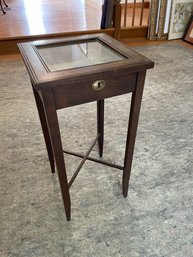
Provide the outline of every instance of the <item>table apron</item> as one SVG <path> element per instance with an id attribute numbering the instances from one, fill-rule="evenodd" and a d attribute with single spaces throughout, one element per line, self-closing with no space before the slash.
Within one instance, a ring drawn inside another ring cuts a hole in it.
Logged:
<path id="1" fill-rule="evenodd" d="M 84 81 L 72 81 L 71 86 L 70 84 L 66 85 L 56 86 L 53 91 L 55 102 L 56 109 L 64 108 L 76 105 L 90 102 L 107 98 L 120 95 L 122 94 L 134 92 L 135 90 L 137 77 L 137 73 L 132 74 L 127 74 L 123 76 L 119 76 L 108 78 L 103 77 L 105 76 L 94 76 Z M 105 87 L 100 90 L 94 90 L 91 85 L 98 80 L 105 80 Z"/>

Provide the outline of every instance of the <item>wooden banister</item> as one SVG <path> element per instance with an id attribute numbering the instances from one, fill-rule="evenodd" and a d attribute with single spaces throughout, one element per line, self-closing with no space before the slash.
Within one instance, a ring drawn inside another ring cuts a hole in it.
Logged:
<path id="1" fill-rule="evenodd" d="M 120 2 L 122 1 L 120 0 L 115 0 L 114 9 L 113 25 L 114 29 L 115 29 L 114 32 L 114 38 L 118 40 L 120 39 L 121 25 L 121 7 L 122 9 Z"/>

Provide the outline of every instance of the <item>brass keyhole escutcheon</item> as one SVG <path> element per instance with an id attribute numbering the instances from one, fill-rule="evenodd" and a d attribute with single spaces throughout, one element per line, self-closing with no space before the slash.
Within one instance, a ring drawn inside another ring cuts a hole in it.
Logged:
<path id="1" fill-rule="evenodd" d="M 103 80 L 99 80 L 95 81 L 92 85 L 92 89 L 96 91 L 98 91 L 102 90 L 105 86 L 105 81 Z"/>

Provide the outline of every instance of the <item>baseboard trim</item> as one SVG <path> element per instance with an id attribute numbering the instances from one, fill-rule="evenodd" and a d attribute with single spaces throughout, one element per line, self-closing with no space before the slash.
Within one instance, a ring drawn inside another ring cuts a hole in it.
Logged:
<path id="1" fill-rule="evenodd" d="M 17 48 L 17 43 L 26 42 L 32 41 L 50 39 L 55 38 L 70 37 L 83 35 L 88 34 L 107 33 L 106 34 L 113 37 L 114 33 L 114 28 L 111 29 L 99 30 L 79 31 L 75 32 L 58 33 L 52 34 L 35 35 L 16 37 L 8 37 L 0 38 L 0 55 L 3 54 L 10 54 L 19 53 L 18 46 Z"/>
<path id="2" fill-rule="evenodd" d="M 110 29 L 99 30 L 81 31 L 76 32 L 60 33 L 43 35 L 31 36 L 24 36 L 16 38 L 16 37 L 9 38 L 5 38 L 5 37 L 0 39 L 0 55 L 8 54 L 12 54 L 19 53 L 18 46 L 17 48 L 17 43 L 30 41 L 41 40 L 49 39 L 54 38 L 70 37 L 88 34 L 106 33 L 108 35 L 113 37 L 115 32 L 114 27 Z M 143 26 L 141 27 L 121 28 L 120 33 L 120 39 L 135 38 L 141 37 L 142 38 L 146 38 L 147 32 L 147 26 Z"/>
<path id="3" fill-rule="evenodd" d="M 122 39 L 133 38 L 145 38 L 143 39 L 147 38 L 147 36 L 148 26 L 134 26 L 136 27 L 127 28 L 123 28 L 121 29 L 121 33 L 119 34 L 121 34 L 120 38 Z"/>

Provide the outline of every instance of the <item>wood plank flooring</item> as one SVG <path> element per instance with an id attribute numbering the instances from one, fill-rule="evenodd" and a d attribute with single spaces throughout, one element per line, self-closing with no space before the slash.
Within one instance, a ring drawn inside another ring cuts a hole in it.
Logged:
<path id="1" fill-rule="evenodd" d="M 103 0 L 54 0 L 56 1 L 48 0 L 5 0 L 9 7 L 5 8 L 6 12 L 5 16 L 0 9 L 0 40 L 15 39 L 25 37 L 33 36 L 50 35 L 54 34 L 94 30 L 100 29 L 100 25 L 102 13 L 102 8 Z M 127 8 L 127 19 L 126 26 L 130 27 L 132 23 L 133 8 Z M 141 8 L 136 8 L 135 19 L 134 26 L 140 26 L 140 20 Z M 144 15 L 142 25 L 147 25 L 148 20 L 149 8 L 144 8 Z M 122 19 L 121 24 L 124 25 L 124 6 L 122 9 Z"/>
<path id="2" fill-rule="evenodd" d="M 20 38 L 24 36 L 40 35 L 57 33 L 92 30 L 95 30 L 100 28 L 102 0 L 57 0 L 53 1 L 49 0 L 5 0 L 9 7 L 5 9 L 7 13 L 4 15 L 0 9 L 0 39 L 3 40 L 11 38 Z"/>

